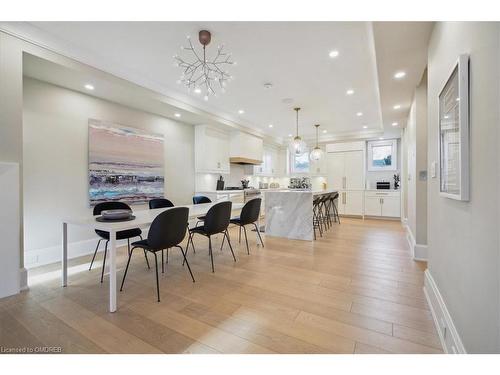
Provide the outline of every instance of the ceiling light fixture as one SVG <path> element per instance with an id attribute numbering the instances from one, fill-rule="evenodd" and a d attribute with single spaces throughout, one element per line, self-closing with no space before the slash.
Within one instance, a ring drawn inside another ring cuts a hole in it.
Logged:
<path id="1" fill-rule="evenodd" d="M 401 105 L 397 104 L 398 105 L 394 105 L 393 108 L 394 109 L 396 110 L 401 108 Z"/>
<path id="2" fill-rule="evenodd" d="M 353 89 L 349 89 L 346 91 L 346 95 L 353 95 L 354 94 L 354 90 Z"/>
<path id="3" fill-rule="evenodd" d="M 364 115 L 363 114 L 362 112 L 358 112 L 357 111 L 356 116 L 360 117 Z"/>
<path id="4" fill-rule="evenodd" d="M 241 109 L 239 110 L 238 111 L 239 114 L 243 114 L 246 112 L 242 109 Z"/>
<path id="5" fill-rule="evenodd" d="M 339 56 L 339 52 L 337 50 L 333 50 L 329 52 L 329 57 L 331 58 L 335 58 Z"/>
<path id="6" fill-rule="evenodd" d="M 269 128 L 273 128 L 273 124 L 269 124 L 268 126 Z"/>
<path id="7" fill-rule="evenodd" d="M 402 71 L 399 71 L 394 74 L 394 78 L 399 79 L 404 78 L 406 76 L 406 72 Z"/>
<path id="8" fill-rule="evenodd" d="M 368 127 L 369 126 L 365 125 L 364 124 L 363 129 L 367 129 Z"/>
<path id="9" fill-rule="evenodd" d="M 316 145 L 310 154 L 310 159 L 313 161 L 317 161 L 321 159 L 323 155 L 323 151 L 322 150 L 319 146 L 318 141 L 318 136 L 319 124 L 315 124 L 317 125 L 314 125 L 316 129 Z"/>
<path id="10" fill-rule="evenodd" d="M 327 132 L 326 128 L 325 130 L 322 131 L 323 134 L 326 134 Z"/>
<path id="11" fill-rule="evenodd" d="M 181 116 L 181 114 L 179 113 L 175 113 L 174 116 L 178 118 L 182 117 Z"/>
<path id="12" fill-rule="evenodd" d="M 84 88 L 91 91 L 95 89 L 95 87 L 91 84 L 86 84 L 85 83 Z"/>
<path id="13" fill-rule="evenodd" d="M 393 122 L 392 125 L 393 127 L 398 126 L 398 122 Z"/>
<path id="14" fill-rule="evenodd" d="M 195 88 L 194 91 L 196 94 L 200 94 L 201 93 L 201 89 L 199 88 Z"/>
<path id="15" fill-rule="evenodd" d="M 306 144 L 305 143 L 299 135 L 299 112 L 301 108 L 297 107 L 293 109 L 296 111 L 296 135 L 292 140 L 289 145 L 289 150 L 296 155 L 300 155 L 304 153 L 306 148 Z"/>
<path id="16" fill-rule="evenodd" d="M 384 140 L 384 138 L 382 137 L 377 138 L 380 140 Z"/>
<path id="17" fill-rule="evenodd" d="M 206 30 L 199 31 L 198 39 L 203 47 L 202 53 L 197 52 L 193 45 L 189 36 L 187 38 L 189 45 L 188 47 L 181 47 L 182 50 L 191 51 L 191 55 L 187 60 L 177 55 L 174 56 L 177 66 L 183 69 L 182 76 L 178 82 L 183 84 L 190 90 L 199 88 L 205 91 L 204 99 L 208 100 L 209 95 L 216 95 L 214 84 L 218 84 L 219 88 L 223 93 L 227 82 L 233 78 L 225 69 L 229 65 L 236 65 L 231 59 L 231 54 L 223 51 L 223 45 L 217 47 L 217 52 L 214 58 L 209 58 L 206 54 L 206 47 L 211 41 L 211 33 Z"/>

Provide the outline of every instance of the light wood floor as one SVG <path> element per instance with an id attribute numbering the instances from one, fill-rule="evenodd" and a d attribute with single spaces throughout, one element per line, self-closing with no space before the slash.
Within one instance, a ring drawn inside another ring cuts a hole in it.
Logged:
<path id="1" fill-rule="evenodd" d="M 70 261 L 71 270 L 80 271 L 70 275 L 69 288 L 59 288 L 58 264 L 30 271 L 33 284 L 29 291 L 0 301 L 0 347 L 61 346 L 64 353 L 386 353 L 442 353 L 441 348 L 422 289 L 425 264 L 414 262 L 407 247 L 404 230 L 399 222 L 345 218 L 322 238 L 313 243 L 269 238 L 265 239 L 265 248 L 256 245 L 255 233 L 250 232 L 251 256 L 246 255 L 244 243 L 238 245 L 236 228 L 230 231 L 238 262 L 234 263 L 228 249 L 218 250 L 221 238 L 215 241 L 215 274 L 211 273 L 207 239 L 200 236 L 195 242 L 198 253 L 188 256 L 197 282 L 192 283 L 186 269 L 181 266 L 180 252 L 172 250 L 166 272 L 160 280 L 162 302 L 156 303 L 154 270 L 146 270 L 144 258 L 138 253 L 133 259 L 123 292 L 119 293 L 119 312 L 112 314 L 107 312 L 108 280 L 100 284 L 100 261 L 90 273 L 87 269 L 90 256 Z M 125 247 L 119 250 L 119 282 L 126 263 Z"/>

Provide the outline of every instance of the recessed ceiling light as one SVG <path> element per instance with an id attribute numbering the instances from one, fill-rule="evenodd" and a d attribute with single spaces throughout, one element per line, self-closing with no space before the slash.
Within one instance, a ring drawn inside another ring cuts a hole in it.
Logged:
<path id="1" fill-rule="evenodd" d="M 393 108 L 394 109 L 396 110 L 401 108 L 401 105 L 397 104 L 398 105 L 394 105 Z"/>
<path id="2" fill-rule="evenodd" d="M 334 58 L 338 57 L 339 53 L 337 50 L 333 50 L 329 52 L 329 56 L 330 58 Z"/>
<path id="3" fill-rule="evenodd" d="M 393 122 L 392 125 L 393 127 L 398 126 L 398 122 Z"/>
<path id="4" fill-rule="evenodd" d="M 246 112 L 242 109 L 241 109 L 239 110 L 238 111 L 239 114 L 243 114 Z"/>
<path id="5" fill-rule="evenodd" d="M 84 88 L 91 91 L 95 89 L 95 87 L 91 84 L 86 84 L 85 83 Z"/>
<path id="6" fill-rule="evenodd" d="M 352 89 L 348 89 L 346 92 L 347 95 L 353 95 L 354 94 L 354 90 Z"/>
<path id="7" fill-rule="evenodd" d="M 292 134 L 288 134 L 288 137 L 292 137 Z"/>
<path id="8" fill-rule="evenodd" d="M 357 111 L 356 116 L 360 117 L 364 115 L 363 114 L 362 112 L 358 112 Z"/>
<path id="9" fill-rule="evenodd" d="M 182 116 L 181 115 L 180 113 L 175 113 L 174 116 L 178 118 Z"/>
<path id="10" fill-rule="evenodd" d="M 199 88 L 197 88 L 193 91 L 197 94 L 200 94 L 201 93 L 201 89 Z"/>
<path id="11" fill-rule="evenodd" d="M 269 128 L 273 128 L 273 124 L 269 124 L 268 126 Z"/>
<path id="12" fill-rule="evenodd" d="M 322 130 L 323 134 L 327 133 L 327 130 L 323 130 L 323 132 Z"/>
<path id="13" fill-rule="evenodd" d="M 406 76 L 406 72 L 402 71 L 399 71 L 394 74 L 394 78 L 399 79 L 404 78 Z"/>
<path id="14" fill-rule="evenodd" d="M 367 129 L 368 127 L 369 126 L 365 125 L 364 124 L 363 129 Z"/>
<path id="15" fill-rule="evenodd" d="M 377 138 L 380 140 L 381 140 L 385 139 L 382 137 Z"/>

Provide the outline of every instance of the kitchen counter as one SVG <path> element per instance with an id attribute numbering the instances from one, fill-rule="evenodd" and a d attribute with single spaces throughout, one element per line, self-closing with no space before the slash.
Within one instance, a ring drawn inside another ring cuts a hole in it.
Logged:
<path id="1" fill-rule="evenodd" d="M 265 195 L 265 208 L 266 224 L 265 228 L 266 236 L 282 237 L 292 239 L 312 241 L 314 237 L 313 226 L 313 197 L 317 195 L 333 193 L 337 190 L 318 190 L 282 189 L 273 191 L 261 190 Z"/>

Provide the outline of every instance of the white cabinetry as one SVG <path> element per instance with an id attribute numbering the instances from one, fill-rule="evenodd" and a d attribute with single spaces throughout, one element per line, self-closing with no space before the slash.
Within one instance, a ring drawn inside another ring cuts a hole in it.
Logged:
<path id="1" fill-rule="evenodd" d="M 339 214 L 360 216 L 363 215 L 364 187 L 364 150 L 362 150 L 330 152 L 326 154 L 326 174 L 329 187 L 339 191 Z"/>
<path id="2" fill-rule="evenodd" d="M 279 149 L 271 146 L 264 146 L 263 157 L 263 162 L 259 165 L 255 165 L 253 169 L 253 174 L 259 176 L 277 176 L 281 174 L 280 172 L 281 166 L 279 160 Z"/>
<path id="3" fill-rule="evenodd" d="M 365 206 L 364 215 L 368 216 L 387 217 L 400 217 L 401 204 L 400 203 L 400 191 L 365 191 Z"/>
<path id="4" fill-rule="evenodd" d="M 239 131 L 231 131 L 230 148 L 230 161 L 236 163 L 258 163 L 263 161 L 263 141 L 262 139 L 246 133 Z"/>
<path id="5" fill-rule="evenodd" d="M 195 127 L 195 173 L 216 173 L 229 174 L 230 170 L 230 164 L 229 160 L 230 146 L 229 133 L 223 131 L 219 129 L 213 128 L 206 125 L 199 125 Z"/>

